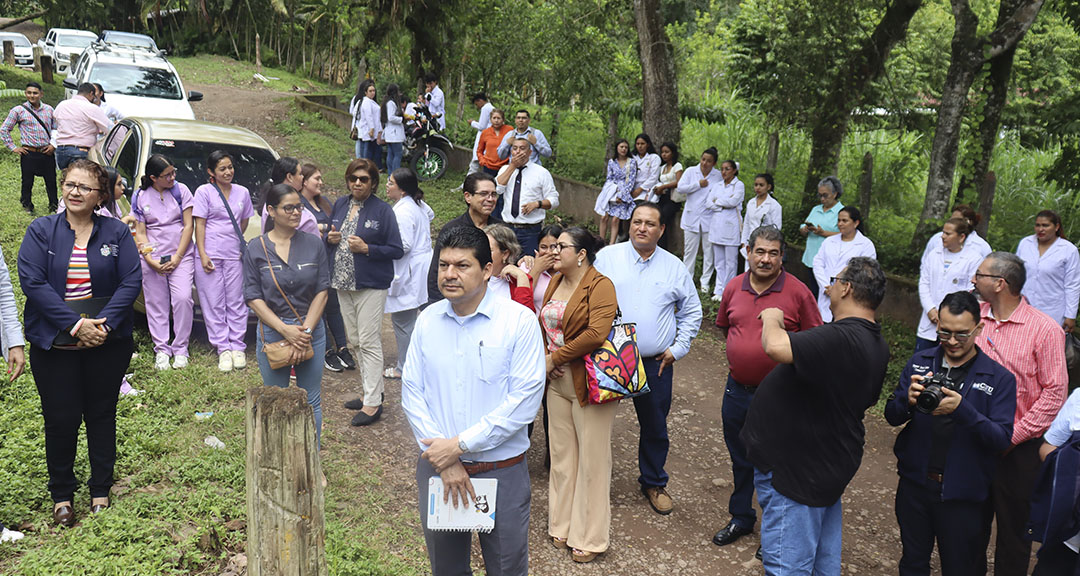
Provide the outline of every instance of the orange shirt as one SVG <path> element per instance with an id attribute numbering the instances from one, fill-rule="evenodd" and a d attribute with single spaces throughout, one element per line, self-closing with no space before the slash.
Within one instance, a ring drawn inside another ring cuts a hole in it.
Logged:
<path id="1" fill-rule="evenodd" d="M 509 163 L 509 158 L 500 159 L 497 150 L 506 134 L 513 129 L 510 125 L 504 124 L 498 133 L 492 125 L 481 132 L 479 142 L 477 146 L 477 159 L 480 165 L 488 168 L 496 170 Z"/>

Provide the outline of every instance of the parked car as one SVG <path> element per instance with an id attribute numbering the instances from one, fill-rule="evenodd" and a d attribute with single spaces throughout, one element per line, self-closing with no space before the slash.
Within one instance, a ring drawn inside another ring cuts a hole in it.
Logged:
<path id="1" fill-rule="evenodd" d="M 112 30 L 106 30 L 101 33 L 100 38 L 104 42 L 118 46 L 144 49 L 155 53 L 160 50 L 152 37 L 142 34 Z"/>
<path id="2" fill-rule="evenodd" d="M 0 59 L 4 58 L 3 49 L 3 42 L 8 41 L 12 41 L 14 45 L 14 55 L 15 65 L 20 68 L 31 70 L 33 69 L 33 46 L 24 34 L 12 32 L 0 32 Z"/>
<path id="3" fill-rule="evenodd" d="M 98 41 L 93 43 L 84 50 L 75 68 L 64 81 L 68 99 L 74 95 L 79 84 L 86 82 L 101 84 L 107 94 L 108 102 L 115 107 L 125 116 L 135 116 L 155 118 L 195 119 L 190 102 L 202 100 L 202 94 L 196 91 L 185 92 L 182 82 L 175 68 L 162 55 L 141 49 L 116 46 Z"/>
<path id="4" fill-rule="evenodd" d="M 42 49 L 44 55 L 50 56 L 53 60 L 54 73 L 69 73 L 70 53 L 80 54 L 88 46 L 97 39 L 97 35 L 92 32 L 82 30 L 59 28 L 54 28 L 49 30 L 45 37 L 39 40 L 38 44 Z"/>
<path id="5" fill-rule="evenodd" d="M 130 198 L 145 172 L 146 162 L 152 154 L 162 153 L 176 166 L 178 181 L 186 185 L 192 192 L 207 181 L 206 160 L 211 152 L 222 148 L 232 154 L 236 169 L 234 182 L 248 188 L 256 206 L 260 188 L 268 179 L 278 155 L 265 140 L 252 131 L 242 128 L 192 120 L 137 118 L 128 117 L 120 121 L 89 151 L 89 159 L 101 164 L 115 167 L 127 182 L 126 195 L 119 203 L 123 213 L 130 211 Z M 261 234 L 258 214 L 249 221 L 244 233 L 247 241 Z M 197 320 L 202 317 L 198 309 L 198 295 L 193 286 Z M 141 312 L 145 312 L 141 294 L 134 307 Z"/>

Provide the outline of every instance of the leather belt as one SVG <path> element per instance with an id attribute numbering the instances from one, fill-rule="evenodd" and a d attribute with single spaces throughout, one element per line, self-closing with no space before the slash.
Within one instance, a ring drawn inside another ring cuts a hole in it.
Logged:
<path id="1" fill-rule="evenodd" d="M 464 468 L 470 476 L 491 471 L 510 467 L 524 461 L 526 455 L 523 453 L 518 456 L 503 460 L 494 462 L 462 462 Z"/>
<path id="2" fill-rule="evenodd" d="M 75 148 L 82 151 L 89 151 L 91 147 L 72 145 L 61 145 L 57 147 L 60 148 Z"/>
<path id="3" fill-rule="evenodd" d="M 28 146 L 24 145 L 23 147 L 27 150 L 32 152 L 44 154 L 47 146 Z"/>
<path id="4" fill-rule="evenodd" d="M 936 472 L 927 472 L 927 478 L 936 482 L 939 484 L 943 482 L 943 474 Z"/>
<path id="5" fill-rule="evenodd" d="M 540 228 L 542 225 L 542 223 L 528 224 L 523 224 L 506 222 L 505 224 L 512 228 L 519 229 L 525 229 Z"/>

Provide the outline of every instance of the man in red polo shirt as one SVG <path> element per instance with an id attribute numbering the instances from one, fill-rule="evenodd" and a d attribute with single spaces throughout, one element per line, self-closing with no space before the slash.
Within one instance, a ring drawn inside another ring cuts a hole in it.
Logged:
<path id="1" fill-rule="evenodd" d="M 729 501 L 729 512 L 733 519 L 712 538 L 715 545 L 724 546 L 753 531 L 756 515 L 752 502 L 754 490 L 754 467 L 747 457 L 740 435 L 756 387 L 777 364 L 767 356 L 762 346 L 762 322 L 758 317 L 761 311 L 768 308 L 778 308 L 784 312 L 784 324 L 787 331 L 804 331 L 823 324 L 815 297 L 803 283 L 782 269 L 782 256 L 786 246 L 781 232 L 774 226 L 763 226 L 752 232 L 748 242 L 748 271 L 733 278 L 724 289 L 716 321 L 726 340 L 726 352 L 729 364 L 729 372 L 722 408 L 724 438 L 732 460 L 734 489 Z"/>

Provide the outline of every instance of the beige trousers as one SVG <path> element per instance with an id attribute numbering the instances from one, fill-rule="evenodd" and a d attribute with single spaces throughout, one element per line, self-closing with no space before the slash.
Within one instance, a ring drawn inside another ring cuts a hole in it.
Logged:
<path id="1" fill-rule="evenodd" d="M 569 546 L 583 551 L 596 553 L 605 552 L 609 546 L 611 517 L 610 490 L 612 465 L 611 436 L 619 402 L 581 407 L 577 401 L 570 370 L 563 377 L 551 382 L 547 392 L 551 462 L 549 478 L 549 534 L 553 537 L 566 538 Z"/>
<path id="2" fill-rule="evenodd" d="M 353 355 L 357 360 L 363 385 L 365 406 L 381 406 L 384 388 L 383 383 L 383 357 L 381 337 L 381 329 L 383 313 L 388 290 L 363 289 L 361 290 L 338 290 L 337 292 L 349 347 Z"/>

